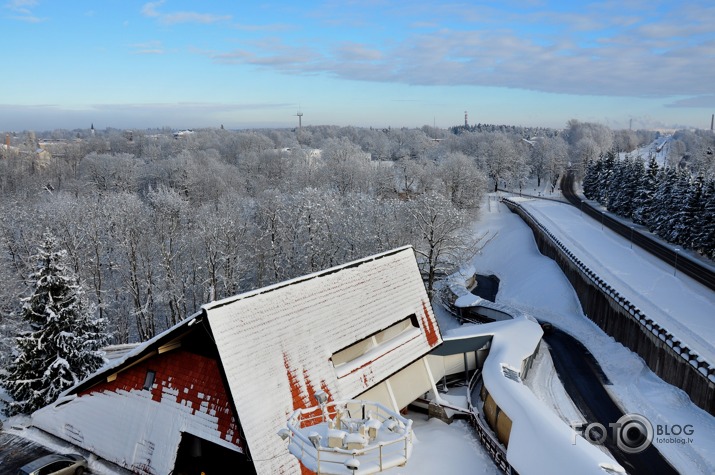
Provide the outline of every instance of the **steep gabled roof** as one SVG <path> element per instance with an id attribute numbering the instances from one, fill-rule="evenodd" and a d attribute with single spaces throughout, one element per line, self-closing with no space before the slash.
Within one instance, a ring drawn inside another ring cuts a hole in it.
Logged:
<path id="1" fill-rule="evenodd" d="M 213 334 L 228 383 L 258 474 L 298 473 L 299 469 L 296 460 L 288 456 L 286 446 L 277 433 L 294 409 L 315 405 L 314 394 L 321 389 L 336 400 L 356 397 L 427 353 L 442 341 L 411 246 L 395 250 L 203 306 Z M 333 355 L 347 351 L 355 356 L 337 367 L 333 364 Z M 368 352 L 361 352 L 358 346 L 374 338 Z"/>
<path id="2" fill-rule="evenodd" d="M 205 305 L 199 312 L 130 351 L 122 358 L 111 363 L 69 390 L 65 394 L 79 394 L 152 356 L 166 352 L 189 342 L 208 346 L 204 351 L 218 356 L 228 384 L 228 389 L 258 474 L 297 473 L 298 465 L 277 433 L 294 409 L 315 405 L 314 393 L 322 389 L 334 400 L 354 398 L 425 355 L 442 341 L 411 246 L 397 249 Z M 370 350 L 361 352 L 361 346 L 369 342 Z M 332 363 L 336 353 L 341 363 Z"/>

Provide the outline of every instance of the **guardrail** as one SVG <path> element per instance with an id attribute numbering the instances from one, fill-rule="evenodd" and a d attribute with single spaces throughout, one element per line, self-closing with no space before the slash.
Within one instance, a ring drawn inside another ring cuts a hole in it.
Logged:
<path id="1" fill-rule="evenodd" d="M 363 468 L 357 471 L 362 474 L 379 472 L 391 467 L 403 464 L 407 461 L 412 443 L 412 420 L 405 418 L 376 402 L 352 400 L 334 402 L 295 411 L 287 421 L 287 435 L 290 440 L 300 451 L 300 455 L 294 454 L 301 460 L 308 456 L 316 461 L 317 473 L 334 473 L 329 469 L 324 469 L 325 466 L 346 466 L 344 457 L 358 459 Z M 360 424 L 353 423 L 357 420 L 375 420 L 396 434 L 394 439 L 371 444 L 361 449 L 349 449 L 323 446 L 320 439 L 311 440 L 310 436 L 304 433 L 305 429 L 323 423 L 331 422 L 330 415 L 343 411 L 350 417 L 340 422 L 341 428 L 350 433 L 357 433 Z M 393 430 L 389 424 L 396 425 Z M 353 413 L 358 413 L 357 419 Z M 368 467 L 373 465 L 374 469 Z"/>
<path id="2" fill-rule="evenodd" d="M 640 329 L 645 334 L 650 334 L 668 347 L 675 356 L 691 367 L 704 378 L 707 385 L 706 394 L 693 394 L 689 392 L 694 402 L 712 414 L 715 413 L 715 402 L 712 398 L 715 394 L 715 368 L 695 351 L 691 349 L 665 328 L 649 317 L 589 268 L 550 231 L 545 227 L 530 213 L 518 203 L 506 198 L 502 200 L 508 208 L 522 217 L 532 229 L 537 228 L 542 235 L 547 237 L 551 243 L 560 253 L 581 274 L 582 278 L 598 289 L 601 293 L 615 305 L 623 310 L 623 314 L 628 316 Z M 653 371 L 671 384 L 676 384 L 671 378 L 667 378 L 662 367 L 656 364 L 656 368 L 650 367 Z M 651 365 L 647 354 L 643 354 L 643 348 L 633 348 L 633 342 L 620 341 L 639 354 Z M 589 316 L 592 320 L 596 321 L 593 317 Z"/>
<path id="3" fill-rule="evenodd" d="M 715 269 L 712 268 L 680 251 L 677 246 L 667 245 L 655 238 L 637 230 L 638 225 L 625 223 L 613 217 L 608 213 L 595 207 L 578 197 L 573 190 L 574 184 L 573 172 L 569 172 L 562 178 L 562 192 L 565 199 L 572 205 L 580 209 L 580 211 L 597 220 L 602 224 L 658 258 L 672 266 L 675 272 L 680 272 L 692 278 L 710 289 L 715 291 Z"/>
<path id="4" fill-rule="evenodd" d="M 473 406 L 471 395 L 481 378 L 481 371 L 475 371 L 469 381 L 467 395 L 467 405 L 470 416 L 470 423 L 477 433 L 480 441 L 492 458 L 497 467 L 508 475 L 516 475 L 516 471 L 511 466 L 507 460 L 506 452 L 501 444 L 494 435 L 484 419 L 479 412 L 477 408 Z"/>

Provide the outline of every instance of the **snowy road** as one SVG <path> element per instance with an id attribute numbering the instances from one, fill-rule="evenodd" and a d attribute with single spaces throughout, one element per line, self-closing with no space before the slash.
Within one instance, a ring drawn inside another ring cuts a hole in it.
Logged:
<path id="1" fill-rule="evenodd" d="M 674 268 L 635 246 L 631 248 L 630 241 L 609 230 L 571 206 L 548 201 L 521 199 L 520 204 L 548 229 L 588 267 L 656 322 L 711 364 L 715 364 L 715 292 L 688 277 L 676 272 Z"/>

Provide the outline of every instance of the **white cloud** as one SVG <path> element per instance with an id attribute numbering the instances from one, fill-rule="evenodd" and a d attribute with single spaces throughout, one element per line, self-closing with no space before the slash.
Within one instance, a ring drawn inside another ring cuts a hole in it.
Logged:
<path id="1" fill-rule="evenodd" d="M 14 13 L 9 18 L 30 23 L 38 23 L 43 21 L 46 19 L 36 16 L 33 12 L 33 8 L 38 5 L 38 0 L 12 0 L 4 4 L 4 8 Z"/>
<path id="2" fill-rule="evenodd" d="M 130 45 L 134 50 L 134 54 L 164 54 L 165 52 L 163 45 L 160 41 L 149 41 L 142 43 L 138 43 Z"/>
<path id="3" fill-rule="evenodd" d="M 654 5 L 644 8 L 641 0 L 624 2 L 600 2 L 567 11 L 520 10 L 483 6 L 471 8 L 463 4 L 429 9 L 430 22 L 455 25 L 451 28 L 415 29 L 415 17 L 410 17 L 394 29 L 405 33 L 395 34 L 390 41 L 372 37 L 369 30 L 355 26 L 346 30 L 345 39 L 321 37 L 314 33 L 311 42 L 280 38 L 243 45 L 240 49 L 213 55 L 215 61 L 246 64 L 297 74 L 323 73 L 345 79 L 423 85 L 469 85 L 502 87 L 579 95 L 649 97 L 703 96 L 711 93 L 715 72 L 712 65 L 715 54 L 715 8 L 696 9 Z M 349 23 L 333 16 L 337 10 L 332 9 L 330 20 L 345 25 Z M 681 107 L 695 103 L 695 99 L 676 102 Z"/>
<path id="4" fill-rule="evenodd" d="M 208 24 L 231 20 L 231 15 L 219 15 L 207 13 L 203 13 L 188 11 L 182 11 L 166 13 L 161 12 L 157 9 L 164 4 L 164 0 L 144 4 L 141 10 L 143 15 L 152 18 L 156 18 L 160 23 L 170 25 L 184 23 L 193 23 Z"/>
<path id="5" fill-rule="evenodd" d="M 697 96 L 678 99 L 666 105 L 669 107 L 702 108 L 706 108 L 711 109 L 715 108 L 715 94 L 705 94 Z"/>

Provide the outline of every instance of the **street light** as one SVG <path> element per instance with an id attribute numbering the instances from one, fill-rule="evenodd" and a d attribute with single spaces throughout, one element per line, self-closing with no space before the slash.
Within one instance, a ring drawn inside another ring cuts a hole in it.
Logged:
<path id="1" fill-rule="evenodd" d="M 674 276 L 676 275 L 677 271 L 677 265 L 678 255 L 680 250 L 681 249 L 676 247 L 675 249 L 675 253 L 674 270 Z"/>

